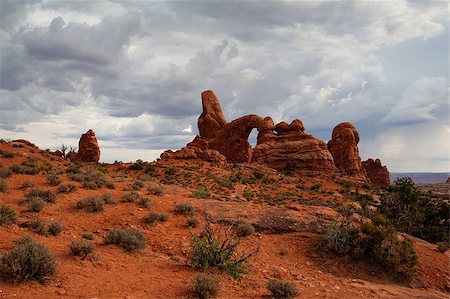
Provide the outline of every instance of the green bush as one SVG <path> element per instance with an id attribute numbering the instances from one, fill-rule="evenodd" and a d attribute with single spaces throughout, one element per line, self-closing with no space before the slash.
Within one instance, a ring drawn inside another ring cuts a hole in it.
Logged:
<path id="1" fill-rule="evenodd" d="M 15 212 L 13 208 L 7 205 L 0 205 L 0 225 L 9 225 L 15 222 L 17 218 L 16 212 Z"/>
<path id="2" fill-rule="evenodd" d="M 55 274 L 57 267 L 56 259 L 54 257 L 45 246 L 35 241 L 30 237 L 26 236 L 16 241 L 16 246 L 11 250 L 0 256 L 0 276 L 2 279 L 14 282 L 21 282 L 29 280 L 36 280 L 42 283 Z"/>
<path id="3" fill-rule="evenodd" d="M 297 297 L 299 294 L 299 292 L 297 288 L 294 283 L 276 279 L 272 279 L 268 282 L 267 286 L 268 290 L 272 293 L 272 297 L 276 299 L 288 299 Z"/>
<path id="4" fill-rule="evenodd" d="M 391 272 L 396 279 L 409 281 L 415 273 L 415 269 L 418 259 L 411 242 L 407 239 L 399 242 L 395 228 L 391 225 L 380 215 L 375 214 L 372 218 L 370 222 L 362 224 L 359 228 L 353 226 L 350 221 L 345 221 L 341 223 L 336 221 L 324 229 L 322 241 L 318 244 L 318 248 L 327 251 L 335 252 L 340 255 L 348 256 L 359 259 L 364 258 L 373 263 L 381 266 L 386 270 Z"/>
<path id="5" fill-rule="evenodd" d="M 193 197 L 198 198 L 202 198 L 207 199 L 205 198 L 210 198 L 210 194 L 207 188 L 203 185 L 199 185 L 195 191 L 193 193 Z"/>
<path id="6" fill-rule="evenodd" d="M 51 221 L 48 225 L 48 233 L 54 236 L 58 236 L 61 232 L 63 229 L 63 224 L 61 222 L 57 221 Z"/>
<path id="7" fill-rule="evenodd" d="M 201 273 L 196 275 L 192 285 L 192 291 L 196 298 L 205 299 L 216 297 L 219 292 L 220 288 L 219 279 L 215 276 L 211 275 L 207 273 Z"/>
<path id="8" fill-rule="evenodd" d="M 194 268 L 201 267 L 206 268 L 215 266 L 236 279 L 240 279 L 241 275 L 246 273 L 251 266 L 248 262 L 250 258 L 257 254 L 259 247 L 254 251 L 248 254 L 240 255 L 236 252 L 240 243 L 240 238 L 231 238 L 226 235 L 220 234 L 218 229 L 214 230 L 208 222 L 199 236 L 192 234 L 191 245 L 191 250 L 188 256 L 190 264 Z"/>
<path id="9" fill-rule="evenodd" d="M 58 189 L 58 192 L 63 193 L 67 193 L 75 191 L 77 188 L 75 184 L 71 183 L 63 183 L 65 184 L 60 184 L 57 189 Z"/>
<path id="10" fill-rule="evenodd" d="M 76 256 L 80 256 L 83 259 L 85 259 L 89 254 L 94 252 L 94 248 L 93 244 L 81 241 L 72 241 L 69 246 L 71 251 L 72 255 Z"/>
<path id="11" fill-rule="evenodd" d="M 149 186 L 147 189 L 150 195 L 161 196 L 163 192 L 162 193 L 162 188 L 159 186 Z"/>
<path id="12" fill-rule="evenodd" d="M 191 204 L 187 203 L 177 203 L 175 206 L 175 213 L 182 215 L 186 215 L 190 216 L 194 215 L 195 210 L 193 206 Z"/>
<path id="13" fill-rule="evenodd" d="M 421 193 L 419 189 L 412 180 L 411 178 L 398 178 L 391 187 L 388 194 L 382 195 L 379 211 L 399 230 L 428 241 L 433 243 L 444 242 L 450 242 L 450 239 L 448 227 L 450 222 L 450 203 L 445 200 L 434 199 L 430 195 Z"/>
<path id="14" fill-rule="evenodd" d="M 104 245 L 114 244 L 123 248 L 129 252 L 145 248 L 147 244 L 147 240 L 144 234 L 140 231 L 136 229 L 130 229 L 120 230 L 114 229 L 109 231 L 105 238 L 103 242 Z"/>

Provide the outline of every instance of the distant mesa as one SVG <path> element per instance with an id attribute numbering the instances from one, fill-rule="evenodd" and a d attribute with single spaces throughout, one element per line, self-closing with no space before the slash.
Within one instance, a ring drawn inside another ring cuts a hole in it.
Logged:
<path id="1" fill-rule="evenodd" d="M 256 162 L 265 164 L 275 169 L 301 169 L 325 171 L 330 174 L 340 173 L 366 181 L 371 180 L 375 185 L 384 188 L 389 184 L 389 173 L 386 166 L 381 166 L 381 161 L 369 159 L 365 163 L 366 167 L 364 167 L 359 154 L 358 144 L 360 137 L 354 125 L 349 122 L 342 123 L 334 128 L 331 139 L 328 144 L 306 133 L 304 123 L 300 120 L 295 118 L 291 123 L 281 122 L 275 125 L 271 117 L 263 117 L 253 114 L 244 116 L 227 123 L 219 101 L 213 91 L 207 90 L 201 94 L 203 110 L 198 120 L 199 135 L 183 149 L 176 151 L 166 151 L 161 155 L 161 159 L 201 159 L 216 162 L 224 166 L 228 162 L 236 162 L 247 163 Z M 257 144 L 254 149 L 248 142 L 249 136 L 254 128 L 258 131 Z"/>
<path id="2" fill-rule="evenodd" d="M 390 176 L 387 167 L 382 165 L 380 159 L 368 159 L 368 160 L 362 162 L 363 167 L 366 172 L 369 179 L 373 184 L 383 188 L 389 188 L 390 182 Z"/>
<path id="3" fill-rule="evenodd" d="M 72 152 L 68 153 L 67 156 L 68 159 L 74 162 L 98 162 L 100 158 L 100 150 L 94 131 L 90 128 L 86 133 L 82 135 L 79 141 L 78 153 Z"/>

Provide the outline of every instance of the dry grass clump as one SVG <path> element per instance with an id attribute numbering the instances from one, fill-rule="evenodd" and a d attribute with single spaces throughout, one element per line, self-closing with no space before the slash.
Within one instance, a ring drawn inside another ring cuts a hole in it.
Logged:
<path id="1" fill-rule="evenodd" d="M 205 273 L 201 273 L 196 275 L 192 285 L 192 291 L 194 295 L 198 298 L 202 299 L 206 299 L 215 297 L 219 294 L 220 286 L 219 280 L 216 276 Z"/>
<path id="2" fill-rule="evenodd" d="M 126 194 L 122 197 L 122 200 L 125 202 L 133 202 L 139 199 L 140 198 L 140 194 L 138 192 L 134 191 L 131 192 Z"/>
<path id="3" fill-rule="evenodd" d="M 27 236 L 15 241 L 16 245 L 13 249 L 0 256 L 0 277 L 4 280 L 15 282 L 21 282 L 29 280 L 36 280 L 42 283 L 55 274 L 57 267 L 57 263 L 55 258 L 48 250 L 45 246 L 37 242 L 30 237 Z"/>
<path id="4" fill-rule="evenodd" d="M 70 245 L 69 245 L 72 255 L 76 256 L 80 256 L 83 259 L 85 259 L 89 254 L 94 252 L 94 248 L 93 244 L 87 242 L 79 241 L 72 241 Z"/>
<path id="5" fill-rule="evenodd" d="M 53 191 L 49 190 L 35 189 L 33 189 L 27 193 L 26 196 L 26 200 L 29 200 L 33 198 L 39 198 L 45 201 L 45 202 L 54 203 L 56 200 L 56 195 Z"/>
<path id="6" fill-rule="evenodd" d="M 16 213 L 13 208 L 7 205 L 1 205 L 0 208 L 0 225 L 9 225 L 15 222 L 15 221 L 17 217 Z"/>
<path id="7" fill-rule="evenodd" d="M 195 210 L 193 206 L 191 204 L 187 203 L 177 203 L 175 206 L 175 213 L 182 215 L 186 215 L 190 216 L 194 215 Z"/>
<path id="8" fill-rule="evenodd" d="M 2 178 L 0 178 L 0 192 L 6 192 L 7 188 L 7 183 L 6 179 Z"/>
<path id="9" fill-rule="evenodd" d="M 104 245 L 114 244 L 118 246 L 123 248 L 129 252 L 139 250 L 145 248 L 147 244 L 147 239 L 143 233 L 139 230 L 135 229 L 127 229 L 123 230 L 113 229 L 108 232 L 103 242 Z"/>
<path id="10" fill-rule="evenodd" d="M 58 189 L 58 192 L 63 193 L 69 193 L 75 191 L 77 188 L 75 184 L 71 183 L 63 183 L 65 184 L 60 184 L 57 189 Z"/>
<path id="11" fill-rule="evenodd" d="M 255 233 L 255 229 L 253 225 L 243 220 L 239 220 L 236 225 L 236 234 L 241 237 L 246 237 L 254 234 Z"/>
<path id="12" fill-rule="evenodd" d="M 161 187 L 159 186 L 149 186 L 147 189 L 150 195 L 161 196 L 163 193 L 163 191 Z"/>
<path id="13" fill-rule="evenodd" d="M 101 199 L 97 196 L 92 196 L 85 199 L 86 200 L 81 200 L 77 201 L 76 206 L 79 209 L 84 209 L 90 212 L 96 213 L 104 210 L 105 201 Z"/>
<path id="14" fill-rule="evenodd" d="M 297 297 L 299 294 L 299 292 L 294 283 L 276 279 L 272 279 L 268 282 L 267 286 L 268 290 L 272 293 L 272 297 L 276 299 L 288 299 Z"/>
<path id="15" fill-rule="evenodd" d="M 165 213 L 154 212 L 150 212 L 148 215 L 143 218 L 143 222 L 147 224 L 155 224 L 158 222 L 164 222 L 168 220 L 169 218 L 169 214 Z"/>

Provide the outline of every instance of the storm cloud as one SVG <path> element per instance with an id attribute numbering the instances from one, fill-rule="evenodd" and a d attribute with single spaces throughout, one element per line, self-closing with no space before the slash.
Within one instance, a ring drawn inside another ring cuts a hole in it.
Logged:
<path id="1" fill-rule="evenodd" d="M 447 4 L 443 2 L 401 1 L 389 2 L 349 1 L 338 2 L 316 1 L 171 1 L 157 2 L 130 1 L 4 1 L 0 2 L 0 132 L 3 138 L 26 138 L 40 146 L 56 148 L 63 142 L 76 145 L 78 136 L 91 127 L 95 130 L 104 152 L 121 150 L 125 153 L 116 159 L 134 160 L 140 151 L 144 160 L 151 160 L 163 149 L 183 147 L 197 132 L 196 120 L 201 111 L 200 92 L 212 88 L 220 100 L 228 121 L 249 113 L 273 117 L 276 122 L 300 118 L 305 123 L 306 131 L 327 141 L 334 126 L 343 121 L 353 121 L 360 131 L 362 157 L 380 157 L 393 171 L 448 171 L 448 163 L 441 159 L 449 153 L 448 99 L 449 83 L 447 71 L 448 65 L 448 27 Z M 427 159 L 411 149 L 423 138 L 429 140 L 429 149 L 421 145 L 420 149 L 430 154 Z M 106 154 L 108 162 L 115 160 L 112 154 Z M 434 143 L 430 136 L 438 138 Z"/>

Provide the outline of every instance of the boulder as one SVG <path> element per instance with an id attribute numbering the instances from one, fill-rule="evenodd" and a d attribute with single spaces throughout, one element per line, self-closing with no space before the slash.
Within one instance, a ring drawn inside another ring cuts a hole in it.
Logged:
<path id="1" fill-rule="evenodd" d="M 176 151 L 168 150 L 162 153 L 160 156 L 161 159 L 199 159 L 215 163 L 220 167 L 224 167 L 228 165 L 226 157 L 221 154 L 217 151 L 210 148 L 209 143 L 200 136 L 196 136 L 193 141 L 187 144 L 187 146 L 181 149 Z"/>
<path id="2" fill-rule="evenodd" d="M 338 125 L 333 129 L 332 138 L 328 143 L 328 148 L 334 160 L 335 164 L 342 174 L 366 179 L 367 177 L 361 163 L 361 159 L 359 153 L 358 145 L 360 138 L 356 129 L 352 123 L 349 122 L 345 122 Z"/>
<path id="3" fill-rule="evenodd" d="M 296 119 L 289 125 L 285 122 L 278 123 L 274 128 L 276 134 L 272 131 L 267 130 L 259 132 L 257 144 L 253 151 L 253 161 L 266 164 L 274 169 L 293 168 L 315 170 L 327 170 L 331 172 L 336 172 L 338 171 L 333 162 L 333 158 L 328 150 L 326 143 L 320 140 L 315 138 L 311 135 L 304 133 L 305 128 L 303 124 L 300 120 Z"/>
<path id="4" fill-rule="evenodd" d="M 390 177 L 389 172 L 386 166 L 382 166 L 380 159 L 372 160 L 374 159 L 369 159 L 367 160 L 362 162 L 362 165 L 369 179 L 372 183 L 373 184 L 381 188 L 385 189 L 389 188 L 390 184 Z"/>

